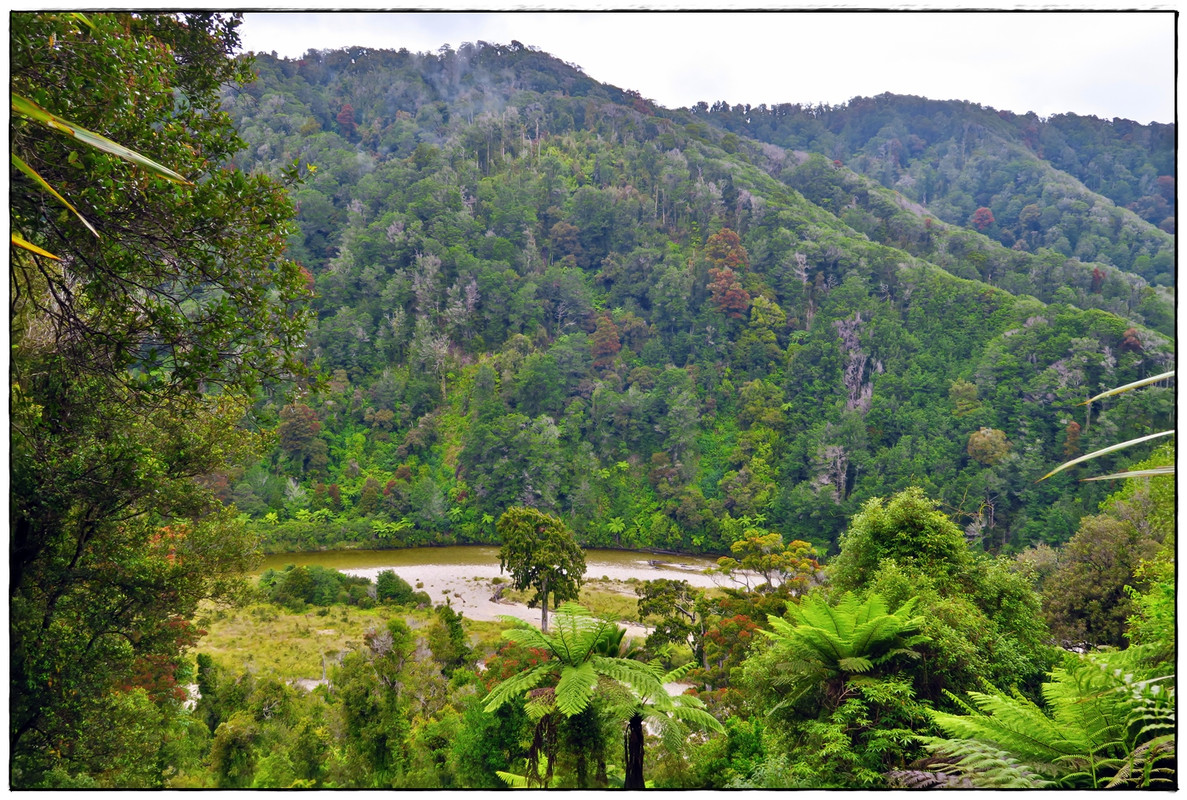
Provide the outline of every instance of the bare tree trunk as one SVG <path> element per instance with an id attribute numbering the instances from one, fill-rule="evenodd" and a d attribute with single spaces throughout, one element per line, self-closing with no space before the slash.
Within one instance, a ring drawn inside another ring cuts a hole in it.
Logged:
<path id="1" fill-rule="evenodd" d="M 541 592 L 541 607 L 542 611 L 541 624 L 541 630 L 546 633 L 548 630 L 548 576 L 545 574 Z"/>
<path id="2" fill-rule="evenodd" d="M 624 789 L 644 789 L 645 785 L 643 774 L 644 742 L 643 717 L 641 713 L 636 712 L 630 718 L 625 739 L 625 772 Z"/>

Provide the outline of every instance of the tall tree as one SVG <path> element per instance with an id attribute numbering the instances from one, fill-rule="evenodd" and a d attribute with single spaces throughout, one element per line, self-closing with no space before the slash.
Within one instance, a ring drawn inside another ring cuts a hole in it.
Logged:
<path id="1" fill-rule="evenodd" d="M 573 534 L 560 519 L 532 508 L 512 507 L 502 514 L 496 524 L 496 530 L 502 541 L 500 552 L 500 570 L 507 570 L 511 575 L 514 587 L 519 590 L 534 589 L 535 593 L 528 603 L 529 607 L 541 604 L 541 630 L 548 631 L 548 600 L 550 595 L 556 601 L 574 600 L 578 597 L 586 567 L 584 555 Z"/>
<path id="2" fill-rule="evenodd" d="M 107 764 L 87 742 L 102 734 L 106 710 L 146 659 L 173 668 L 180 652 L 195 641 L 187 621 L 202 598 L 229 595 L 252 550 L 245 531 L 196 480 L 249 455 L 259 442 L 239 425 L 257 388 L 300 370 L 299 353 L 307 318 L 302 306 L 307 290 L 297 265 L 284 259 L 292 211 L 281 184 L 221 167 L 242 144 L 219 107 L 220 86 L 250 79 L 249 62 L 236 60 L 238 16 L 206 14 L 12 14 L 12 94 L 28 100 L 10 122 L 13 161 L 29 168 L 13 173 L 10 204 L 13 232 L 44 252 L 14 248 L 10 262 L 12 302 L 10 557 L 11 638 L 10 781 L 26 788 L 108 771 Z M 167 164 L 185 182 L 170 181 L 140 166 L 143 157 Z M 67 213 L 45 186 L 67 199 L 76 213 Z M 142 159 L 132 158 L 111 145 L 117 142 Z"/>

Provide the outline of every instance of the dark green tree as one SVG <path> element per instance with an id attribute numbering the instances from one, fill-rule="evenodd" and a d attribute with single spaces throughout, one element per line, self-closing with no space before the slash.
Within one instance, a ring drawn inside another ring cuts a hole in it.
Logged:
<path id="1" fill-rule="evenodd" d="M 548 603 L 550 595 L 555 601 L 577 600 L 586 568 L 584 554 L 573 534 L 560 519 L 532 508 L 512 507 L 503 513 L 495 524 L 502 543 L 499 554 L 501 571 L 508 571 L 517 590 L 533 589 L 535 593 L 528 603 L 529 607 L 541 605 L 541 630 L 548 631 Z"/>
<path id="2" fill-rule="evenodd" d="M 743 666 L 744 680 L 755 702 L 789 740 L 802 744 L 793 786 L 880 786 L 882 771 L 912 761 L 911 727 L 922 722 L 920 705 L 915 699 L 910 677 L 902 674 L 904 667 L 920 657 L 919 646 L 928 638 L 921 632 L 924 622 L 911 599 L 890 614 L 886 601 L 872 592 L 864 601 L 848 592 L 833 605 L 811 593 L 798 605 L 790 605 L 786 617 L 768 617 L 773 630 L 762 632 L 772 641 L 769 649 L 754 654 Z"/>
<path id="3" fill-rule="evenodd" d="M 307 290 L 297 265 L 284 259 L 292 211 L 282 184 L 222 166 L 243 144 L 218 106 L 221 85 L 250 79 L 249 62 L 236 60 L 238 17 L 206 13 L 89 15 L 29 13 L 11 17 L 11 89 L 40 108 L 12 115 L 11 153 L 78 211 L 70 214 L 22 170 L 13 174 L 10 209 L 14 233 L 53 256 L 14 248 L 11 261 L 12 313 L 10 549 L 11 647 L 10 767 L 14 786 L 37 787 L 55 764 L 59 775 L 102 771 L 85 753 L 87 737 L 98 733 L 114 692 L 146 657 L 173 661 L 195 640 L 186 624 L 201 598 L 230 595 L 252 549 L 245 531 L 197 480 L 252 455 L 260 440 L 240 424 L 256 389 L 301 370 L 298 356 L 307 320 L 303 305 Z M 43 124 L 49 113 L 168 166 L 186 181 L 178 184 L 88 143 L 64 123 Z"/>

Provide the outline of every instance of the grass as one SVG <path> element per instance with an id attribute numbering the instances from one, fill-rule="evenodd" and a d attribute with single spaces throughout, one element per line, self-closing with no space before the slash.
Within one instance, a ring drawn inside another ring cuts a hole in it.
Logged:
<path id="1" fill-rule="evenodd" d="M 422 629 L 436 618 L 429 609 L 417 610 L 381 605 L 367 610 L 339 604 L 326 608 L 310 607 L 300 613 L 269 603 L 254 603 L 237 608 L 204 606 L 197 621 L 199 627 L 208 631 L 194 651 L 210 655 L 216 663 L 235 674 L 250 671 L 258 677 L 272 675 L 282 680 L 319 679 L 322 675 L 323 655 L 328 665 L 350 649 L 364 646 L 364 636 L 369 630 L 381 628 L 394 616 L 401 616 L 413 630 Z M 637 623 L 637 597 L 633 590 L 638 582 L 591 578 L 583 586 L 578 601 L 595 616 L 619 622 Z M 480 621 L 466 618 L 464 624 L 472 646 L 482 660 L 503 643 L 502 632 L 507 626 L 500 621 Z M 534 592 L 508 589 L 503 595 L 507 599 L 525 603 Z"/>
<path id="2" fill-rule="evenodd" d="M 338 604 L 324 609 L 311 607 L 299 614 L 269 603 L 260 603 L 237 608 L 206 608 L 197 623 L 208 632 L 195 648 L 196 652 L 210 655 L 216 663 L 236 673 L 249 670 L 258 676 L 273 675 L 281 679 L 320 678 L 322 674 L 322 656 L 327 656 L 327 662 L 354 647 L 363 647 L 364 636 L 369 630 L 383 627 L 389 619 L 400 615 L 413 629 L 423 627 L 431 618 L 429 612 L 382 606 L 366 610 Z"/>

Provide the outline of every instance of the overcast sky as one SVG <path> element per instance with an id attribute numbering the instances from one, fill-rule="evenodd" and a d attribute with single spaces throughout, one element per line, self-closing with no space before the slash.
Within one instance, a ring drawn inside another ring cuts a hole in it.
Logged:
<path id="1" fill-rule="evenodd" d="M 469 42 L 508 43 L 514 39 L 581 67 L 592 79 L 639 92 L 668 109 L 724 99 L 730 103 L 842 103 L 855 96 L 888 92 L 940 99 L 963 99 L 1019 113 L 1033 111 L 1043 116 L 1065 112 L 1149 122 L 1173 122 L 1175 93 L 1175 20 L 1171 12 L 804 12 L 638 12 L 550 13 L 535 11 L 478 13 L 309 13 L 246 13 L 241 30 L 244 49 L 297 58 L 310 48 L 331 49 L 355 45 L 422 52 Z"/>

